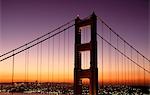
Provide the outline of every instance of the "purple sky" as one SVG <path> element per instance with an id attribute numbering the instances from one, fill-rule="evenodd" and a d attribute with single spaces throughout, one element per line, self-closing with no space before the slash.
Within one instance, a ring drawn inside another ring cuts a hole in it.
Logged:
<path id="1" fill-rule="evenodd" d="M 149 13 L 148 20 L 149 18 L 148 22 L 149 20 L 148 27 L 149 33 L 148 31 L 149 34 L 149 38 L 148 36 L 149 41 L 148 45 L 149 45 L 148 49 L 149 47 L 148 51 L 149 49 L 149 59 L 150 57 L 150 0 L 149 1 L 149 10 L 148 11 Z"/>
<path id="2" fill-rule="evenodd" d="M 2 31 L 2 15 L 1 17 L 2 13 L 2 7 L 0 7 L 0 55 L 2 51 L 1 50 L 2 46 L 1 48 L 2 45 L 1 44 L 2 38 L 1 40 L 2 36 L 2 33 L 1 35 Z M 2 4 L 1 0 L 0 1 L 0 6 L 2 6 Z"/>
<path id="3" fill-rule="evenodd" d="M 118 33 L 125 39 L 135 47 L 146 56 L 148 56 L 148 52 L 147 54 L 148 48 L 148 0 L 58 0 L 6 0 L 0 0 L 1 1 L 2 1 L 2 5 L 0 5 L 2 9 L 1 18 L 2 16 L 2 22 L 0 18 L 0 22 L 3 24 L 1 26 L 0 24 L 0 29 L 2 29 L 1 34 L 0 40 L 2 41 L 2 45 L 0 45 L 2 49 L 1 53 L 7 52 L 9 50 L 17 47 L 39 36 L 39 35 L 47 33 L 48 31 L 58 27 L 60 25 L 74 18 L 79 14 L 82 18 L 87 16 L 90 15 L 94 10 L 97 15 L 102 17 L 107 23 L 109 25 Z"/>

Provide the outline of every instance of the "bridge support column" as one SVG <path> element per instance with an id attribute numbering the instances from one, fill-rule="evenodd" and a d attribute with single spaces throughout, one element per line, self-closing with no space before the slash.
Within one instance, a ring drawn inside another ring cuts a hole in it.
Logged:
<path id="1" fill-rule="evenodd" d="M 88 78 L 90 80 L 89 91 L 90 95 L 98 95 L 98 76 L 97 59 L 97 35 L 96 37 L 97 29 L 97 19 L 95 14 L 93 13 L 90 18 L 81 20 L 79 17 L 76 18 L 75 23 L 75 62 L 74 66 L 75 64 L 74 71 L 74 94 L 77 95 L 81 95 L 82 93 L 82 79 L 84 78 Z M 80 28 L 86 26 L 87 26 L 90 25 L 91 27 L 91 41 L 88 43 L 81 43 L 81 33 Z M 83 51 L 90 51 L 90 68 L 88 69 L 82 69 L 81 66 L 81 52 L 85 52 Z"/>

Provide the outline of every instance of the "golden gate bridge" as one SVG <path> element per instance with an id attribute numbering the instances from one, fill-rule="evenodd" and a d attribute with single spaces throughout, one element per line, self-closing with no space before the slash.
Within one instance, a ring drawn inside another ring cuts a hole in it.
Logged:
<path id="1" fill-rule="evenodd" d="M 94 95 L 103 94 L 112 94 L 119 93 L 123 94 L 128 93 L 149 93 L 150 77 L 150 60 L 141 53 L 134 47 L 116 32 L 103 20 L 98 16 L 93 13 L 93 14 L 85 18 L 81 19 L 78 17 L 43 35 L 35 39 L 1 55 L 0 56 L 0 72 L 1 92 L 9 91 L 10 92 L 15 92 L 17 87 L 22 87 L 22 92 L 28 92 L 54 94 L 73 94 L 77 95 L 86 94 Z M 6 84 L 10 86 L 5 87 Z"/>

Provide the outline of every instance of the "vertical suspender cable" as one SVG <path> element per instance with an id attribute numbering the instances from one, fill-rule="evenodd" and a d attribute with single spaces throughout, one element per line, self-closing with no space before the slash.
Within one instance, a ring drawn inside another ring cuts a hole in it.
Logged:
<path id="1" fill-rule="evenodd" d="M 60 34 L 58 34 L 58 83 L 60 81 L 59 79 L 59 75 L 60 71 L 59 73 L 60 60 Z"/>
<path id="2" fill-rule="evenodd" d="M 39 69 L 39 65 L 38 67 L 39 63 L 39 45 L 37 45 L 37 84 L 39 82 L 38 78 L 38 74 L 39 70 L 38 72 Z M 38 44 L 38 41 L 37 42 Z"/>
<path id="3" fill-rule="evenodd" d="M 53 48 L 52 46 L 52 76 L 51 89 L 53 90 L 54 77 L 54 37 L 52 37 L 52 42 L 53 40 L 52 44 Z"/>
<path id="4" fill-rule="evenodd" d="M 131 81 L 130 79 L 131 83 L 130 85 L 133 86 L 133 74 L 132 65 L 132 61 L 129 61 L 131 62 Z M 132 47 L 131 49 L 131 60 L 132 60 Z"/>
<path id="5" fill-rule="evenodd" d="M 122 80 L 121 78 L 122 82 L 121 80 L 123 86 L 124 82 L 123 84 L 124 81 L 124 75 L 123 77 L 124 73 L 124 68 L 123 70 L 124 65 L 123 62 L 124 64 L 123 60 L 124 56 L 122 54 L 122 59 L 121 57 L 122 61 L 121 67 L 122 71 Z"/>
<path id="6" fill-rule="evenodd" d="M 29 49 L 27 49 L 27 83 L 29 83 Z"/>
<path id="7" fill-rule="evenodd" d="M 135 78 L 136 77 L 135 74 L 136 74 L 135 71 L 135 65 L 133 63 L 133 85 L 137 84 L 136 83 Z"/>
<path id="8" fill-rule="evenodd" d="M 124 72 L 125 76 L 125 86 L 126 84 L 126 58 L 124 56 L 124 64 L 125 70 L 124 68 L 125 74 Z M 124 40 L 124 54 L 126 55 L 126 45 L 125 44 L 126 44 Z"/>
<path id="9" fill-rule="evenodd" d="M 69 39 L 70 41 L 69 36 L 69 28 L 68 30 L 68 83 L 69 81 L 69 68 L 70 64 L 69 66 L 70 63 L 69 62 L 70 58 L 69 53 Z"/>
<path id="10" fill-rule="evenodd" d="M 14 52 L 13 50 L 13 54 L 12 65 L 12 87 L 14 87 Z M 13 95 L 13 91 L 12 94 Z"/>
<path id="11" fill-rule="evenodd" d="M 64 72 L 63 70 L 64 75 L 64 79 L 63 80 L 65 84 L 65 31 L 64 33 Z"/>
<path id="12" fill-rule="evenodd" d="M 25 82 L 28 87 L 27 82 L 27 61 L 28 63 L 27 58 L 27 53 L 28 53 L 26 49 L 25 54 Z M 26 43 L 26 47 L 27 49 L 27 45 Z"/>
<path id="13" fill-rule="evenodd" d="M 118 48 L 114 48 L 115 52 L 114 51 L 115 55 L 115 67 L 114 65 L 115 73 L 115 84 L 116 86 L 118 82 L 117 75 L 118 75 L 117 72 L 117 59 L 116 55 L 117 57 L 116 51 L 117 53 L 116 49 Z"/>
<path id="14" fill-rule="evenodd" d="M 27 80 L 26 79 L 26 70 L 27 66 L 26 68 L 27 60 L 27 52 L 25 50 L 25 77 L 24 75 L 25 79 L 25 84 Z M 27 49 L 27 46 L 26 47 Z"/>
<path id="15" fill-rule="evenodd" d="M 137 85 L 139 85 L 140 81 L 139 79 L 140 73 L 138 66 L 136 67 L 137 69 Z M 138 51 L 137 54 L 137 64 L 139 64 L 139 60 Z"/>
<path id="16" fill-rule="evenodd" d="M 25 52 L 25 81 L 27 84 L 28 87 L 28 71 L 29 59 L 29 49 L 27 49 Z M 26 48 L 28 48 L 27 46 L 26 44 Z"/>
<path id="17" fill-rule="evenodd" d="M 140 81 L 140 70 L 137 65 L 137 75 L 138 73 L 137 78 L 137 85 L 139 85 Z M 139 60 L 138 51 L 137 54 L 137 64 L 139 64 Z"/>
<path id="18" fill-rule="evenodd" d="M 128 86 L 130 82 L 129 73 L 130 70 L 129 67 L 130 69 L 129 64 L 129 59 L 127 57 L 127 66 L 128 70 L 127 68 L 128 74 L 127 72 L 128 80 L 128 84 L 127 84 Z"/>
<path id="19" fill-rule="evenodd" d="M 111 76 L 112 78 L 111 72 L 112 68 L 111 70 L 111 46 L 109 44 L 109 71 L 110 81 L 109 79 L 110 83 L 110 86 L 112 81 Z M 111 45 L 111 31 L 109 31 L 109 41 Z"/>
<path id="20" fill-rule="evenodd" d="M 104 89 L 103 86 L 104 85 L 103 82 L 103 21 L 102 24 L 102 89 Z"/>
<path id="21" fill-rule="evenodd" d="M 117 76 L 118 86 L 119 84 L 119 53 L 117 51 Z M 118 42 L 119 38 L 118 40 L 118 34 L 117 37 L 117 49 L 119 50 Z"/>
<path id="22" fill-rule="evenodd" d="M 12 67 L 12 87 L 14 84 L 14 52 L 13 50 L 13 54 Z"/>
<path id="23" fill-rule="evenodd" d="M 145 86 L 145 69 L 143 71 L 144 71 L 143 74 L 144 72 L 143 76 L 144 75 L 143 85 Z M 143 67 L 145 68 L 145 63 L 144 56 L 143 59 Z"/>
<path id="24" fill-rule="evenodd" d="M 40 45 L 40 84 L 42 81 L 42 42 Z"/>
<path id="25" fill-rule="evenodd" d="M 103 87 L 103 38 L 102 40 L 102 89 Z"/>
<path id="26" fill-rule="evenodd" d="M 50 75 L 49 77 L 50 68 L 49 70 L 50 62 L 50 57 L 49 59 L 50 55 L 50 39 L 48 39 L 48 89 L 47 87 L 48 91 L 47 89 L 49 95 L 49 85 L 50 77 L 49 79 Z"/>
<path id="27" fill-rule="evenodd" d="M 127 82 L 126 80 L 126 84 L 127 86 L 129 81 L 127 80 L 129 79 L 128 76 L 129 67 L 128 66 L 128 58 L 126 58 L 126 78 Z"/>

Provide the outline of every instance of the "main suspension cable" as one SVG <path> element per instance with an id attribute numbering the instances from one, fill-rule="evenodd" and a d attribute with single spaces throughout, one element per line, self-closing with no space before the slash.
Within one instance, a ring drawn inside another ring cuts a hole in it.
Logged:
<path id="1" fill-rule="evenodd" d="M 137 52 L 142 56 L 148 61 L 150 62 L 150 60 L 143 55 L 135 48 L 131 45 L 123 38 L 117 33 L 107 24 L 106 24 L 104 20 L 100 19 L 102 18 L 98 16 L 97 17 L 109 30 L 116 35 L 118 35 L 119 38 L 123 41 L 129 46 L 133 48 L 132 49 L 136 51 Z M 149 64 L 150 64 L 150 63 L 149 62 Z"/>
<path id="2" fill-rule="evenodd" d="M 112 48 L 116 48 L 117 51 L 125 57 L 131 61 L 136 65 L 147 72 L 148 73 L 150 73 L 150 71 L 144 68 L 134 61 L 132 60 L 126 55 L 119 50 L 114 46 L 111 44 L 105 39 L 100 35 L 97 33 L 98 37 L 104 40 L 107 44 L 111 45 Z"/>
<path id="3" fill-rule="evenodd" d="M 1 55 L 0 56 L 1 57 L 2 57 L 13 52 L 14 52 L 19 49 L 25 47 L 25 46 L 34 42 L 52 33 L 56 31 L 69 24 L 73 22 L 75 19 L 73 19 L 64 24 L 53 30 L 35 39 L 19 47 L 12 50 Z"/>
<path id="4" fill-rule="evenodd" d="M 32 45 L 27 47 L 27 48 L 21 50 L 13 54 L 16 55 L 24 51 L 37 45 L 40 43 L 41 43 L 59 34 L 70 28 L 74 26 L 74 25 L 75 24 L 71 25 L 68 27 L 50 36 Z M 10 55 L 0 60 L 0 62 L 1 62 L 13 56 L 14 55 Z"/>

